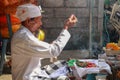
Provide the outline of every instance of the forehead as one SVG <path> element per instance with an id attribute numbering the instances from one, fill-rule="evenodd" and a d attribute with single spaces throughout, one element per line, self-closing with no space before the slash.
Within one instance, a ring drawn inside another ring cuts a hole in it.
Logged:
<path id="1" fill-rule="evenodd" d="M 43 17 L 41 16 L 37 16 L 39 17 L 35 17 L 34 19 L 41 19 Z"/>
<path id="2" fill-rule="evenodd" d="M 37 16 L 39 17 L 34 17 L 37 18 L 42 18 L 42 16 Z"/>

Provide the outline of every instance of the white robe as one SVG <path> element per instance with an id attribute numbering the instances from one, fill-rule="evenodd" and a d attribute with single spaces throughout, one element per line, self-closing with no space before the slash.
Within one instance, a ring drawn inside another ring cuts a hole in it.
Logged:
<path id="1" fill-rule="evenodd" d="M 42 71 L 40 67 L 41 67 L 41 60 L 45 58 L 49 58 L 60 55 L 61 52 L 65 46 L 68 41 L 70 37 L 70 35 L 68 31 L 66 30 L 62 30 L 62 31 L 56 40 L 55 40 L 50 44 L 43 41 L 39 41 L 28 29 L 23 26 L 15 33 L 14 33 L 11 43 L 12 62 L 12 76 L 13 80 L 38 80 L 37 77 L 38 76 L 45 76 L 43 75 L 50 77 L 43 71 Z"/>

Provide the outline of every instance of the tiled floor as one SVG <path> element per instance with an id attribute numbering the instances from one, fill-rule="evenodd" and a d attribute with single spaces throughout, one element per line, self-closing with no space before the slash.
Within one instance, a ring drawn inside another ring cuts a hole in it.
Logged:
<path id="1" fill-rule="evenodd" d="M 11 71 L 11 70 L 8 66 L 7 67 L 5 63 L 4 67 L 2 76 L 1 74 L 0 76 L 0 80 L 12 80 Z M 10 56 L 8 54 L 6 57 L 6 62 L 10 59 Z"/>
<path id="2" fill-rule="evenodd" d="M 11 69 L 5 66 L 4 65 L 3 73 L 4 74 L 0 75 L 0 80 L 12 80 L 11 73 Z"/>
<path id="3" fill-rule="evenodd" d="M 12 80 L 11 74 L 4 74 L 0 76 L 0 80 Z"/>

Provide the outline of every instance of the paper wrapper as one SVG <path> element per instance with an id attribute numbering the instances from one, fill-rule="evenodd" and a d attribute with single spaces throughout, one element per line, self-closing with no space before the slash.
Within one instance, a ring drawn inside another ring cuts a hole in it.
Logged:
<path id="1" fill-rule="evenodd" d="M 99 73 L 101 70 L 105 70 L 109 73 L 111 74 L 112 73 L 109 65 L 105 62 L 100 62 L 99 64 L 98 60 L 90 59 L 84 59 L 79 61 L 87 61 L 93 63 L 97 64 L 96 65 L 96 67 L 86 68 L 78 67 L 76 64 L 75 62 L 74 64 L 77 74 L 80 76 L 78 77 L 82 77 L 87 74 Z"/>

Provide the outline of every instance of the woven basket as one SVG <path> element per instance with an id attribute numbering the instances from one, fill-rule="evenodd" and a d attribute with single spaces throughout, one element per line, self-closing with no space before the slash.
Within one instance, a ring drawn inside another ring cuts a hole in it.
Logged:
<path id="1" fill-rule="evenodd" d="M 106 55 L 120 55 L 120 50 L 105 50 Z"/>

